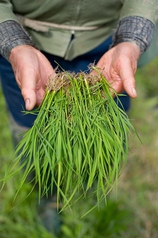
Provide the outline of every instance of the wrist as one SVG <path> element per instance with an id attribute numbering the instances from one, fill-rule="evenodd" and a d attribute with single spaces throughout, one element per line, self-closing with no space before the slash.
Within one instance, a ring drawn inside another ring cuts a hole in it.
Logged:
<path id="1" fill-rule="evenodd" d="M 11 49 L 9 57 L 9 61 L 12 62 L 18 54 L 19 57 L 21 57 L 26 53 L 24 52 L 31 50 L 31 51 L 38 50 L 33 46 L 25 44 L 21 44 L 23 45 L 18 45 Z"/>
<path id="2" fill-rule="evenodd" d="M 128 42 L 122 42 L 118 44 L 123 50 L 124 48 L 124 52 L 125 50 L 127 54 L 129 48 L 129 52 L 132 52 L 136 60 L 137 59 L 138 60 L 141 54 L 140 48 L 139 47 L 135 42 L 129 41 L 130 42 L 126 41 Z"/>

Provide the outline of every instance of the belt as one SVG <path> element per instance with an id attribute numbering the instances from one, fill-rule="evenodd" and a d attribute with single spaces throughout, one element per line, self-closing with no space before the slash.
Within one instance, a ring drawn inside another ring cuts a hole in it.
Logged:
<path id="1" fill-rule="evenodd" d="M 73 32 L 74 31 L 90 31 L 99 28 L 98 26 L 76 26 L 60 24 L 53 23 L 41 21 L 30 19 L 17 14 L 16 15 L 17 17 L 20 22 L 24 27 L 28 27 L 36 31 L 44 32 L 48 32 L 50 28 L 54 28 L 61 29 L 69 30 Z"/>

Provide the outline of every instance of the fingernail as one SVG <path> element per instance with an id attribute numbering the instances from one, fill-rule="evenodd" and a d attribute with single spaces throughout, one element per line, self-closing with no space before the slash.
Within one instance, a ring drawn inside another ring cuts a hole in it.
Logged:
<path id="1" fill-rule="evenodd" d="M 28 97 L 25 101 L 25 105 L 26 109 L 28 109 L 30 105 L 30 99 Z"/>
<path id="2" fill-rule="evenodd" d="M 135 88 L 132 88 L 132 93 L 134 97 L 137 97 L 137 93 Z"/>

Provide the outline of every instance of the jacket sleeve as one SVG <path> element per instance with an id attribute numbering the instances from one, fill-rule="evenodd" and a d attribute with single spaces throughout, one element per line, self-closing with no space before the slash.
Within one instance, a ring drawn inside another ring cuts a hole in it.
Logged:
<path id="1" fill-rule="evenodd" d="M 8 20 L 1 23 L 0 24 L 0 53 L 3 57 L 9 61 L 9 58 L 11 50 L 15 47 L 21 45 L 30 45 L 35 47 L 35 45 L 31 38 L 22 26 L 17 22 L 13 20 Z"/>
<path id="2" fill-rule="evenodd" d="M 121 12 L 120 19 L 131 16 L 137 16 L 145 18 L 149 20 L 155 24 L 157 24 L 156 23 L 158 19 L 158 1 L 156 0 L 122 0 L 123 4 L 123 6 Z"/>
<path id="3" fill-rule="evenodd" d="M 13 20 L 18 22 L 18 20 L 16 16 L 15 15 L 12 10 L 12 6 L 11 1 L 7 0 L 0 0 L 0 23 L 8 20 Z"/>
<path id="4" fill-rule="evenodd" d="M 123 4 L 122 11 L 121 9 L 120 19 L 118 23 L 117 28 L 114 34 L 113 39 L 112 47 L 122 42 L 130 42 L 134 43 L 139 47 L 141 54 L 144 53 L 149 46 L 152 40 L 154 31 L 154 28 L 158 18 L 158 13 L 157 0 L 122 0 Z"/>
<path id="5" fill-rule="evenodd" d="M 12 10 L 12 6 L 11 1 L 5 0 L 0 0 L 0 53 L 3 57 L 9 61 L 9 58 L 11 50 L 15 47 L 19 45 L 30 45 L 35 46 L 31 38 L 25 30 L 20 24 L 17 18 L 13 12 Z"/>

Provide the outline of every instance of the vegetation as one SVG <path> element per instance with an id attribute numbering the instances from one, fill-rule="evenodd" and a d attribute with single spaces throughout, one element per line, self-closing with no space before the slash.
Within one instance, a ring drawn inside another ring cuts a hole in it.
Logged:
<path id="1" fill-rule="evenodd" d="M 118 181 L 118 187 L 117 191 L 113 190 L 108 197 L 107 204 L 103 202 L 89 214 L 81 219 L 81 214 L 92 206 L 94 202 L 91 198 L 87 201 L 81 200 L 78 206 L 74 206 L 72 210 L 67 209 L 63 214 L 62 238 L 120 238 L 124 237 L 129 238 L 156 238 L 158 231 L 157 217 L 158 211 L 158 205 L 157 200 L 158 192 L 157 188 L 158 180 L 158 168 L 157 164 L 158 144 L 158 139 L 157 120 L 158 116 L 157 105 L 157 96 L 158 87 L 156 82 L 158 73 L 157 65 L 158 59 L 156 59 L 144 68 L 139 70 L 136 76 L 137 80 L 138 98 L 132 101 L 132 107 L 129 116 L 143 143 L 141 144 L 137 137 L 130 136 L 130 150 L 126 167 Z M 32 193 L 26 200 L 26 195 L 30 189 L 29 183 L 21 190 L 16 200 L 13 200 L 19 178 L 17 177 L 6 184 L 4 189 L 0 194 L 0 238 L 25 238 L 33 237 L 48 238 L 52 237 L 41 225 L 37 215 L 35 201 L 36 194 Z M 8 126 L 6 110 L 4 104 L 4 100 L 2 94 L 0 94 L 0 105 L 1 115 L 0 128 L 1 132 L 0 141 L 0 155 L 1 163 L 0 174 L 3 175 L 8 163 L 13 159 L 13 151 L 10 133 Z"/>
<path id="2" fill-rule="evenodd" d="M 31 113 L 39 113 L 33 125 L 23 136 L 16 150 L 16 158 L 12 170 L 7 170 L 4 183 L 5 182 L 20 171 L 24 170 L 18 187 L 18 193 L 23 186 L 30 173 L 34 174 L 32 184 L 38 188 L 39 192 L 39 199 L 44 195 L 54 192 L 54 187 L 56 187 L 57 193 L 57 204 L 62 203 L 62 211 L 81 197 L 94 197 L 96 201 L 94 206 L 90 210 L 101 202 L 112 189 L 118 179 L 127 159 L 128 147 L 128 136 L 129 132 L 134 130 L 126 113 L 117 106 L 112 96 L 112 89 L 101 73 L 96 68 L 96 75 L 88 75 L 84 73 L 72 74 L 67 72 L 57 73 L 56 77 L 50 78 L 46 94 L 42 104 L 36 111 Z"/>

